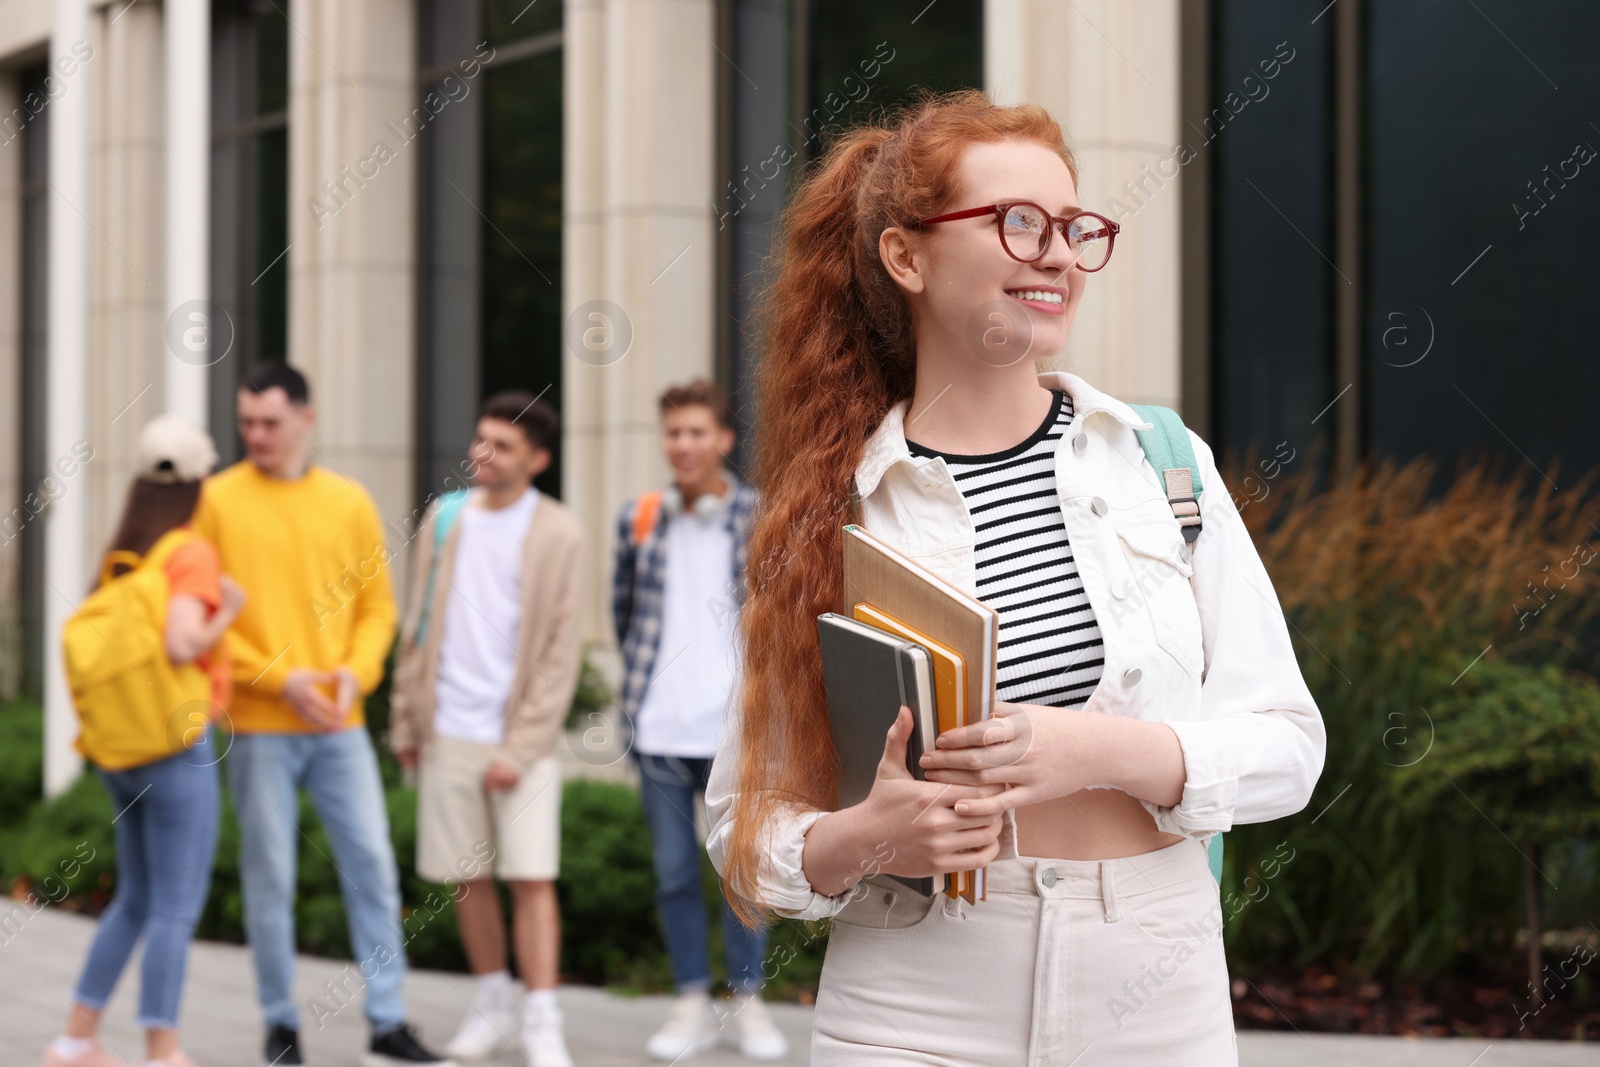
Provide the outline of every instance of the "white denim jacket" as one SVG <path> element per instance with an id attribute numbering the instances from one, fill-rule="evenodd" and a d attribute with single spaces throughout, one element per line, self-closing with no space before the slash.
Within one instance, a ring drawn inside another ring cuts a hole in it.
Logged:
<path id="1" fill-rule="evenodd" d="M 1151 427 L 1130 408 L 1069 372 L 1040 374 L 1040 385 L 1069 393 L 1076 414 L 1055 453 L 1058 498 L 1074 558 L 1104 639 L 1104 675 L 1083 710 L 1168 723 L 1179 739 L 1187 770 L 1182 800 L 1171 808 L 1141 800 L 1160 830 L 1203 840 L 1238 823 L 1263 823 L 1305 808 L 1322 769 L 1326 743 L 1324 725 L 1295 658 L 1279 600 L 1204 440 L 1190 433 L 1202 479 L 1202 531 L 1194 546 L 1186 546 L 1161 484 L 1133 432 Z M 966 504 L 942 457 L 912 457 L 902 428 L 909 401 L 899 402 L 870 439 L 855 476 L 864 528 L 967 592 L 975 596 L 975 532 Z M 825 813 L 786 803 L 765 829 L 766 863 L 757 885 L 764 903 L 780 915 L 809 920 L 838 914 L 851 895 L 826 896 L 812 889 L 801 867 L 805 833 Z M 732 708 L 711 768 L 706 794 L 710 857 L 721 872 L 731 834 L 740 731 L 737 706 Z M 1014 812 L 1008 812 L 999 858 L 1015 856 Z"/>

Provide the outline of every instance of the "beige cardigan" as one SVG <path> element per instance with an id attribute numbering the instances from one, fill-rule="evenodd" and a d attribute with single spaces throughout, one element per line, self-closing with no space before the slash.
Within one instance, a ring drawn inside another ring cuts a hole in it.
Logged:
<path id="1" fill-rule="evenodd" d="M 548 495 L 541 495 L 526 537 L 522 570 L 522 612 L 516 642 L 519 657 L 506 705 L 506 728 L 500 748 L 506 762 L 522 770 L 554 752 L 576 690 L 581 661 L 580 621 L 585 569 L 582 527 L 572 510 Z M 415 640 L 431 569 L 437 511 L 433 508 L 415 539 L 405 618 L 401 628 L 398 659 L 392 691 L 389 744 L 395 752 L 424 749 L 432 739 L 441 638 L 460 526 L 459 520 L 447 534 L 440 556 L 428 631 L 420 647 Z"/>

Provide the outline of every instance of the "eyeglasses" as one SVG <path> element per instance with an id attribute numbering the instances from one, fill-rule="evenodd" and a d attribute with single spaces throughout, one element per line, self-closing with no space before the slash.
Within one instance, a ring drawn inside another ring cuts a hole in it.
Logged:
<path id="1" fill-rule="evenodd" d="M 913 225 L 920 227 L 994 214 L 1002 245 L 1009 256 L 1021 262 L 1032 263 L 1043 257 L 1049 249 L 1054 232 L 1060 228 L 1075 258 L 1074 266 L 1086 272 L 1098 271 L 1108 263 L 1116 235 L 1120 232 L 1120 225 L 1094 212 L 1080 211 L 1064 217 L 1055 217 L 1033 202 L 1019 201 L 985 206 L 919 220 Z"/>

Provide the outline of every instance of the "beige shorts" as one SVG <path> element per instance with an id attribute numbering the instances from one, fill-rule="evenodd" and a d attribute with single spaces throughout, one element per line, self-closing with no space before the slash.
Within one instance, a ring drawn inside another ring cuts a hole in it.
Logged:
<path id="1" fill-rule="evenodd" d="M 416 866 L 418 876 L 428 881 L 456 883 L 494 876 L 502 880 L 553 880 L 558 876 L 562 787 L 559 756 L 551 755 L 529 766 L 512 789 L 490 793 L 483 788 L 483 777 L 498 747 L 436 735 L 423 751 L 418 768 L 418 820 Z"/>

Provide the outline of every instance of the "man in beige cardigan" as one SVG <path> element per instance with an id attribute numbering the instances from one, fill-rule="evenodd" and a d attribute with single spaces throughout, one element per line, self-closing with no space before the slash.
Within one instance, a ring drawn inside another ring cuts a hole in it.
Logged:
<path id="1" fill-rule="evenodd" d="M 554 883 L 559 869 L 560 761 L 557 750 L 579 675 L 583 560 L 582 527 L 572 511 L 530 484 L 549 464 L 559 432 L 557 413 L 528 394 L 511 392 L 490 397 L 481 410 L 471 454 L 474 489 L 445 495 L 430 511 L 413 546 L 413 566 L 392 701 L 390 743 L 402 765 L 418 771 L 417 875 L 456 886 L 456 910 L 465 953 L 478 985 L 474 1004 L 446 1051 L 456 1059 L 486 1058 L 503 1048 L 520 1028 L 522 1050 L 533 1067 L 571 1067 L 556 999 L 561 924 Z M 512 926 L 517 966 L 527 990 L 520 1016 L 508 968 L 507 935 L 493 881 L 508 882 L 514 903 Z"/>

